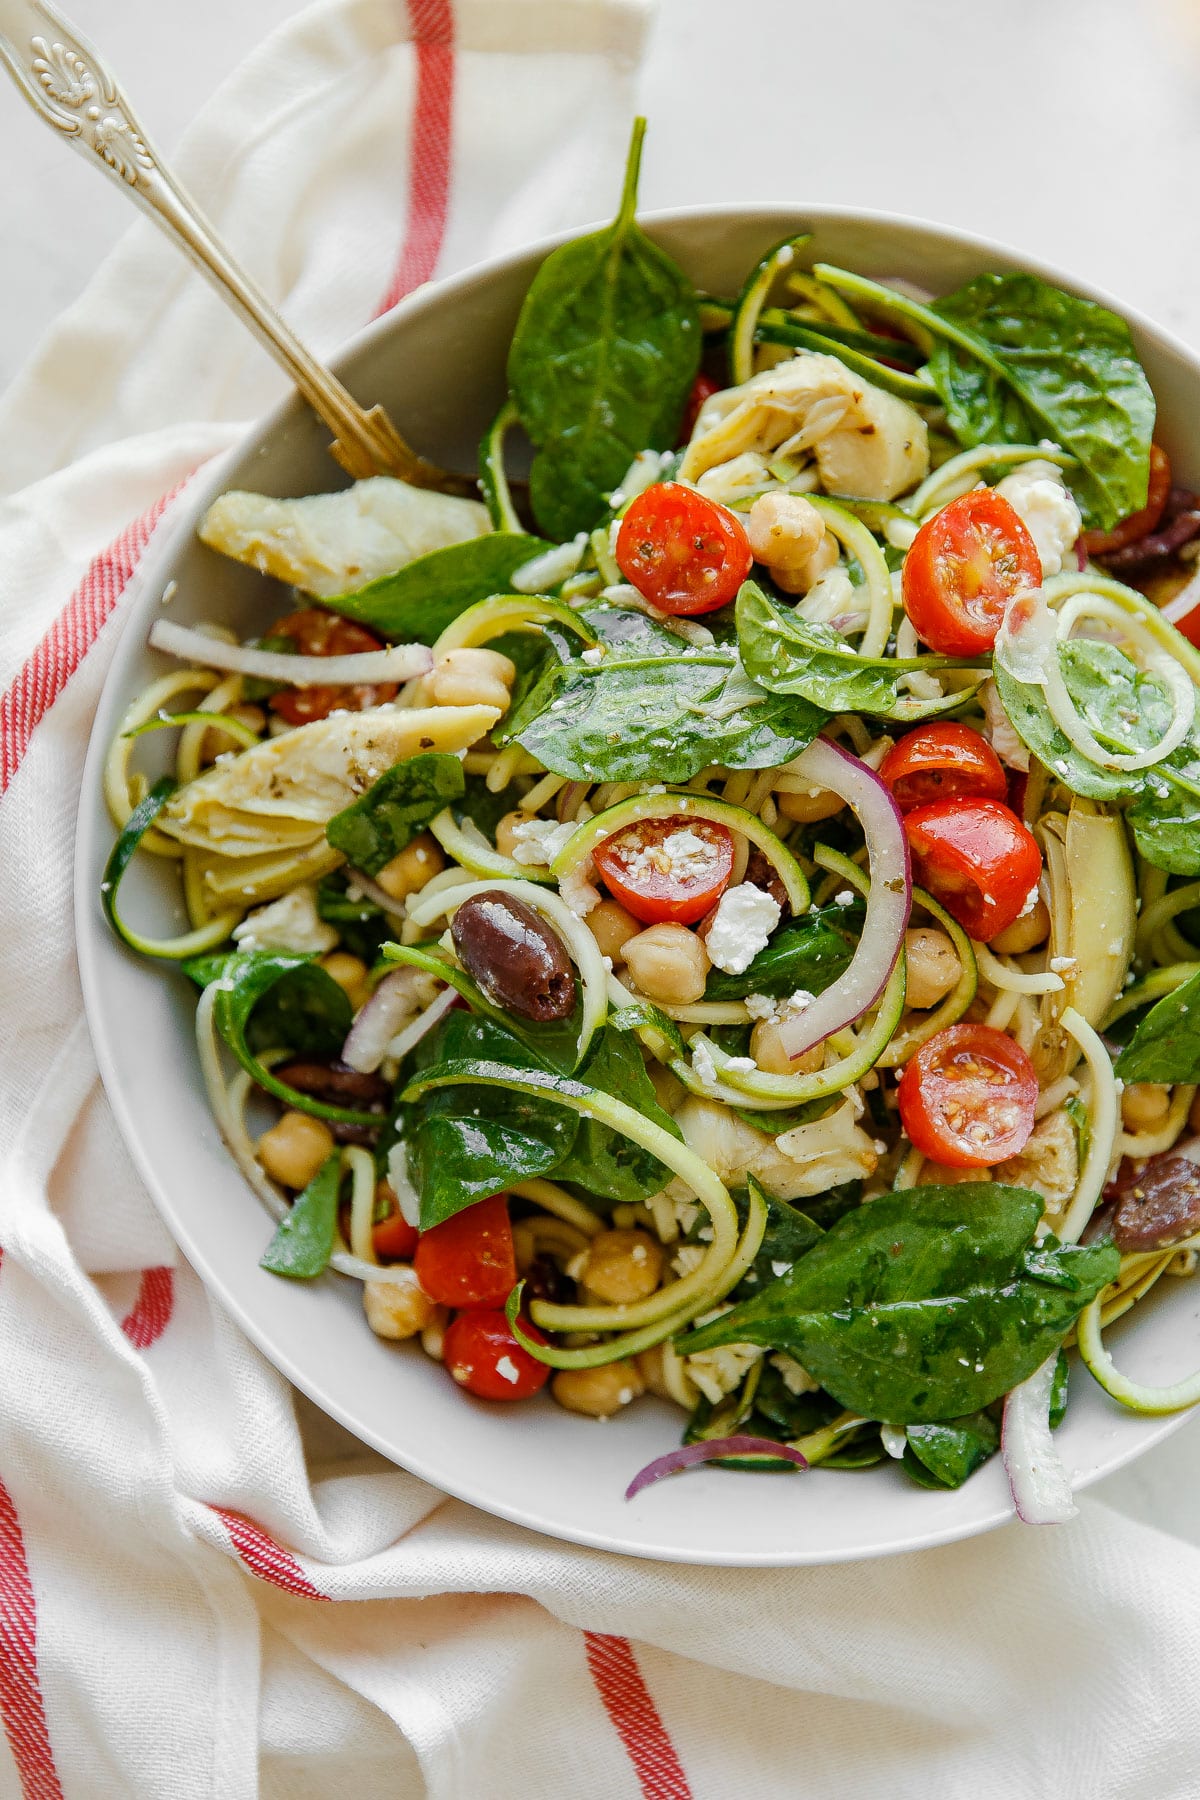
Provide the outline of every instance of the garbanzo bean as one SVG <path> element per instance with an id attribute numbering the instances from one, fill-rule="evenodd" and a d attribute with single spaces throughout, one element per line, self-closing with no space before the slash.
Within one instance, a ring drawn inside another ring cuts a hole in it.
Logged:
<path id="1" fill-rule="evenodd" d="M 607 1418 L 645 1392 L 645 1383 L 635 1362 L 624 1360 L 589 1369 L 563 1370 L 556 1373 L 551 1383 L 551 1391 L 555 1400 L 567 1410 L 597 1418 Z"/>
<path id="2" fill-rule="evenodd" d="M 376 882 L 393 900 L 402 901 L 423 888 L 429 880 L 445 868 L 445 859 L 440 846 L 430 834 L 422 833 L 416 837 L 381 869 L 375 877 Z"/>
<path id="3" fill-rule="evenodd" d="M 610 957 L 615 964 L 624 959 L 624 946 L 642 931 L 642 924 L 618 902 L 610 898 L 603 900 L 588 912 L 586 922 L 594 937 L 602 955 Z"/>
<path id="4" fill-rule="evenodd" d="M 579 1278 L 590 1294 L 605 1303 L 628 1304 L 647 1297 L 659 1287 L 663 1266 L 663 1252 L 661 1244 L 647 1232 L 635 1228 L 602 1231 L 592 1238 L 581 1265 Z"/>
<path id="5" fill-rule="evenodd" d="M 321 966 L 347 995 L 355 1012 L 364 1004 L 370 993 L 367 981 L 368 967 L 360 958 L 342 951 L 335 951 L 321 959 Z"/>
<path id="6" fill-rule="evenodd" d="M 921 1010 L 932 1008 L 950 993 L 961 976 L 961 964 L 952 942 L 945 932 L 934 928 L 918 927 L 907 930 L 905 934 L 906 968 L 906 1001 L 909 1006 Z"/>
<path id="7" fill-rule="evenodd" d="M 1170 1091 L 1168 1087 L 1150 1083 L 1132 1083 L 1125 1086 L 1121 1095 L 1121 1112 L 1123 1125 L 1131 1132 L 1146 1132 L 1162 1125 L 1166 1118 L 1170 1103 Z"/>
<path id="8" fill-rule="evenodd" d="M 267 1174 L 285 1186 L 299 1191 L 308 1185 L 335 1148 L 333 1135 L 325 1123 L 305 1113 L 289 1110 L 258 1141 L 258 1157 Z"/>
<path id="9" fill-rule="evenodd" d="M 649 927 L 627 940 L 624 950 L 626 964 L 639 989 L 651 999 L 676 1004 L 692 1004 L 702 997 L 711 964 L 706 950 L 699 937 L 685 926 L 675 923 L 664 923 Z"/>
<path id="10" fill-rule="evenodd" d="M 377 1336 L 392 1340 L 404 1340 L 423 1332 L 431 1323 L 439 1310 L 422 1289 L 414 1272 L 405 1265 L 394 1264 L 387 1280 L 364 1282 L 363 1299 L 368 1323 Z"/>
<path id="11" fill-rule="evenodd" d="M 507 709 L 516 672 L 514 663 L 502 653 L 484 648 L 457 648 L 443 654 L 428 680 L 431 697 L 436 704 L 493 706 L 503 711 Z"/>
<path id="12" fill-rule="evenodd" d="M 1030 912 L 1019 917 L 1008 927 L 991 940 L 990 948 L 998 954 L 1013 955 L 1023 954 L 1034 949 L 1045 941 L 1050 931 L 1050 915 L 1044 902 L 1040 897 Z"/>

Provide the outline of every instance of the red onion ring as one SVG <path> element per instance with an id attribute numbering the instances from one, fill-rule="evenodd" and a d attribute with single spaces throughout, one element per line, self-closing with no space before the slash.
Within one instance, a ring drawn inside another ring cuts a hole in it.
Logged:
<path id="1" fill-rule="evenodd" d="M 453 989 L 444 989 L 421 1011 L 414 1012 L 411 969 L 399 968 L 384 976 L 353 1022 L 342 1049 L 342 1061 L 358 1074 L 374 1073 L 383 1061 L 393 1040 L 411 1018 L 411 1027 L 401 1053 L 405 1053 L 449 1011 L 457 997 Z"/>
<path id="2" fill-rule="evenodd" d="M 871 881 L 860 945 L 847 971 L 800 1012 L 787 1016 L 780 1025 L 780 1040 L 793 1060 L 860 1017 L 877 1001 L 893 971 L 902 947 L 911 907 L 912 887 L 910 856 L 901 816 L 891 794 L 875 772 L 857 757 L 827 739 L 817 738 L 788 768 L 811 779 L 813 786 L 835 792 L 849 804 L 862 826 L 868 850 Z"/>
<path id="3" fill-rule="evenodd" d="M 712 1461 L 730 1457 L 756 1456 L 761 1455 L 793 1463 L 798 1469 L 805 1470 L 809 1467 L 808 1461 L 800 1451 L 787 1444 L 754 1435 L 736 1434 L 729 1436 L 680 1446 L 655 1459 L 636 1474 L 625 1491 L 625 1500 L 631 1500 L 647 1487 L 663 1478 Z"/>
<path id="4" fill-rule="evenodd" d="M 1078 1509 L 1050 1430 L 1049 1411 L 1057 1357 L 1056 1351 L 1028 1378 L 1012 1390 L 1005 1398 L 1001 1442 L 1002 1457 L 1018 1518 L 1029 1524 L 1060 1524 L 1076 1516 Z"/>
<path id="5" fill-rule="evenodd" d="M 155 622 L 148 637 L 151 647 L 203 667 L 219 669 L 296 686 L 373 684 L 405 681 L 428 673 L 434 665 L 431 651 L 423 645 L 397 645 L 379 650 L 323 657 L 282 654 L 227 642 L 161 618 Z"/>

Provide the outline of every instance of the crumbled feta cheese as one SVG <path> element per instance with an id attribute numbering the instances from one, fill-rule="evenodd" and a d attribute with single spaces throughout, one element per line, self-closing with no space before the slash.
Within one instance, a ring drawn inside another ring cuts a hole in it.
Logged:
<path id="1" fill-rule="evenodd" d="M 906 1432 L 903 1426 L 885 1423 L 880 1426 L 881 1439 L 884 1449 L 888 1456 L 898 1460 L 903 1458 L 907 1442 Z"/>
<path id="2" fill-rule="evenodd" d="M 408 1172 L 407 1147 L 403 1141 L 397 1141 L 389 1150 L 387 1162 L 387 1179 L 396 1196 L 399 1210 L 406 1222 L 414 1229 L 420 1228 L 420 1201 Z"/>
<path id="3" fill-rule="evenodd" d="M 1056 956 L 1049 959 L 1049 969 L 1057 974 L 1074 974 L 1077 970 L 1077 959 L 1072 956 Z"/>
<path id="4" fill-rule="evenodd" d="M 795 1395 L 817 1391 L 820 1384 L 793 1358 L 785 1352 L 775 1352 L 769 1358 L 770 1364 L 781 1376 L 788 1391 Z"/>
<path id="5" fill-rule="evenodd" d="M 793 1266 L 792 1262 L 785 1260 L 778 1260 L 772 1259 L 771 1264 L 772 1273 L 778 1278 L 782 1276 L 788 1272 Z"/>
<path id="6" fill-rule="evenodd" d="M 568 872 L 559 879 L 559 889 L 561 897 L 572 913 L 583 919 L 602 901 L 600 891 L 589 877 L 595 873 L 594 865 L 589 857 L 582 867 Z"/>
<path id="7" fill-rule="evenodd" d="M 506 1355 L 498 1360 L 495 1366 L 497 1374 L 508 1383 L 515 1385 L 519 1379 L 518 1369 L 510 1356 Z"/>
<path id="8" fill-rule="evenodd" d="M 781 916 L 780 904 L 766 891 L 747 882 L 726 890 L 720 901 L 705 942 L 708 955 L 714 966 L 729 974 L 742 974 L 767 943 Z"/>
<path id="9" fill-rule="evenodd" d="M 685 1184 L 676 1179 L 666 1189 L 650 1198 L 645 1204 L 651 1216 L 655 1233 L 663 1243 L 673 1243 L 683 1234 L 689 1232 L 700 1216 L 700 1207 Z"/>
<path id="10" fill-rule="evenodd" d="M 581 660 L 591 666 L 596 666 L 602 661 L 605 654 L 605 646 L 600 644 L 589 647 L 583 651 Z"/>
<path id="11" fill-rule="evenodd" d="M 848 889 L 842 889 L 835 896 L 835 903 L 839 906 L 847 906 L 853 903 L 855 896 L 852 890 Z"/>
<path id="12" fill-rule="evenodd" d="M 1012 505 L 1026 526 L 1039 552 L 1044 578 L 1061 572 L 1064 559 L 1083 530 L 1080 512 L 1057 466 L 1042 459 L 1035 459 L 1023 465 L 998 483 L 996 491 Z"/>
<path id="13" fill-rule="evenodd" d="M 671 1266 L 676 1275 L 682 1278 L 692 1273 L 703 1262 L 705 1249 L 699 1245 L 688 1244 L 680 1247 L 672 1259 Z"/>
<path id="14" fill-rule="evenodd" d="M 728 1072 L 753 1072 L 757 1067 L 755 1060 L 750 1057 L 735 1056 L 729 1058 L 724 1066 Z"/>
<path id="15" fill-rule="evenodd" d="M 578 828 L 572 821 L 560 824 L 552 820 L 532 818 L 515 825 L 512 830 L 513 860 L 525 866 L 548 866 Z"/>
<path id="16" fill-rule="evenodd" d="M 319 917 L 314 886 L 306 884 L 295 888 L 269 904 L 252 912 L 234 928 L 232 935 L 241 949 L 249 951 L 270 949 L 301 954 L 324 954 L 332 950 L 338 942 L 338 931 Z"/>
<path id="17" fill-rule="evenodd" d="M 751 1018 L 757 1020 L 770 1020 L 775 1018 L 777 1010 L 776 1002 L 772 997 L 757 993 L 750 993 L 745 998 L 744 1003 Z"/>
<path id="18" fill-rule="evenodd" d="M 702 1086 L 715 1089 L 718 1082 L 716 1067 L 709 1046 L 702 1042 L 696 1045 L 692 1052 L 691 1060 L 693 1069 Z"/>

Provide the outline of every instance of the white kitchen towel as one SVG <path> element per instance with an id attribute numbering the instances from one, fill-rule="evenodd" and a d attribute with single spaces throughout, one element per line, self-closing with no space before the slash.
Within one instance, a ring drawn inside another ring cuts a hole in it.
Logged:
<path id="1" fill-rule="evenodd" d="M 281 391 L 274 368 L 149 225 L 137 225 L 0 404 L 0 1131 L 0 1720 L 0 1793 L 32 1800 L 407 1800 L 689 1800 L 965 1796 L 1195 1800 L 1200 1764 L 1200 1550 L 1087 1501 L 1068 1530 L 1022 1530 L 882 1564 L 783 1573 L 655 1566 L 562 1545 L 472 1512 L 363 1449 L 292 1393 L 179 1260 L 123 1150 L 96 1078 L 74 967 L 70 883 L 74 811 L 89 724 L 142 551 L 189 476 Z M 186 180 L 300 331 L 322 351 L 426 278 L 610 207 L 632 110 L 630 86 L 648 10 L 633 0 L 321 0 L 253 54 L 196 123 L 177 159 Z M 1196 1454 L 1170 1463 L 1196 1492 Z"/>

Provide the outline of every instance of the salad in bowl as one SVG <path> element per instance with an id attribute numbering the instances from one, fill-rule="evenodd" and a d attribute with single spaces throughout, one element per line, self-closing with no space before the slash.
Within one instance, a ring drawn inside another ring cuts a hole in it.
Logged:
<path id="1" fill-rule="evenodd" d="M 943 295 L 823 260 L 819 235 L 789 233 L 727 295 L 701 291 L 635 221 L 639 125 L 615 223 L 548 254 L 525 295 L 507 357 L 508 394 L 481 442 L 478 502 L 377 476 L 341 491 L 285 499 L 238 489 L 216 497 L 198 528 L 205 545 L 270 577 L 253 634 L 158 613 L 148 639 L 162 670 L 127 706 L 104 760 L 104 796 L 117 833 L 100 896 L 113 931 L 194 994 L 198 1064 L 214 1121 L 264 1216 L 262 1268 L 294 1284 L 336 1274 L 361 1284 L 365 1329 L 443 1364 L 450 1383 L 520 1419 L 526 1400 L 608 1420 L 652 1394 L 680 1408 L 680 1437 L 631 1481 L 629 1492 L 698 1462 L 773 1473 L 895 1462 L 921 1488 L 952 1490 L 1000 1453 L 1023 1518 L 1062 1519 L 1073 1503 L 1054 1445 L 1073 1350 L 1115 1403 L 1165 1413 L 1200 1399 L 1200 1380 L 1152 1388 L 1117 1369 L 1106 1334 L 1154 1286 L 1192 1275 L 1200 1242 L 1200 622 L 1200 499 L 1174 481 L 1151 388 L 1123 319 L 1030 273 L 984 273 Z M 150 938 L 121 897 L 126 872 L 153 859 L 177 876 L 187 929 Z"/>

